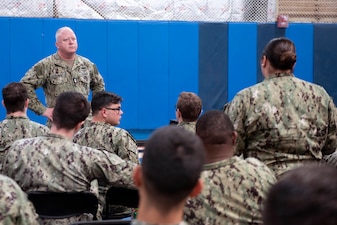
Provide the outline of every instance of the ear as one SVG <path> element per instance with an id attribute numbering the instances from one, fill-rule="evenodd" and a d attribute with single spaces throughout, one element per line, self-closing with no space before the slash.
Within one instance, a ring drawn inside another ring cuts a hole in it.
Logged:
<path id="1" fill-rule="evenodd" d="M 263 55 L 261 61 L 261 67 L 265 67 L 267 63 L 267 59 L 265 55 Z"/>
<path id="2" fill-rule="evenodd" d="M 25 106 L 23 107 L 28 108 L 29 101 L 28 97 L 25 103 Z"/>
<path id="3" fill-rule="evenodd" d="M 133 180 L 136 187 L 139 188 L 141 185 L 142 187 L 142 170 L 140 165 L 137 165 L 134 170 L 133 173 Z"/>
<path id="4" fill-rule="evenodd" d="M 5 109 L 6 107 L 4 103 L 4 100 L 2 100 L 2 104 Z"/>
<path id="5" fill-rule="evenodd" d="M 203 188 L 203 183 L 201 179 L 202 178 L 199 178 L 196 184 L 190 193 L 189 196 L 190 197 L 192 198 L 195 197 L 201 193 Z"/>
<path id="6" fill-rule="evenodd" d="M 235 130 L 232 134 L 232 145 L 236 145 L 237 136 L 237 132 Z"/>

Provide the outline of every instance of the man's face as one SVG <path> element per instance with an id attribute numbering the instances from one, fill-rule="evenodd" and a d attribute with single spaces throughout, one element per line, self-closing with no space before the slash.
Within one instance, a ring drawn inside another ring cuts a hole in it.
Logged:
<path id="1" fill-rule="evenodd" d="M 114 126 L 120 124 L 120 122 L 123 112 L 121 109 L 121 104 L 119 103 L 117 104 L 111 104 L 110 106 L 106 107 L 105 108 L 107 116 L 106 118 L 106 122 L 107 122 Z"/>
<path id="2" fill-rule="evenodd" d="M 56 45 L 59 51 L 64 54 L 76 53 L 78 46 L 76 36 L 73 31 L 68 29 L 64 29 L 60 34 L 57 40 Z"/>

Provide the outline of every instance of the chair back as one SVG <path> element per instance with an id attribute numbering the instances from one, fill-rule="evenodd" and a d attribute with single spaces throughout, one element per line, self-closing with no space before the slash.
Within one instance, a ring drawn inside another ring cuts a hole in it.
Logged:
<path id="1" fill-rule="evenodd" d="M 92 193 L 88 192 L 56 192 L 34 191 L 27 192 L 28 198 L 33 204 L 40 218 L 49 219 L 55 219 L 66 218 L 80 215 L 86 213 L 91 213 L 94 217 L 95 220 L 98 207 L 98 200 L 96 196 Z"/>
<path id="2" fill-rule="evenodd" d="M 139 198 L 138 190 L 134 189 L 125 188 L 123 187 L 117 187 L 113 186 L 109 188 L 106 194 L 106 204 L 113 205 L 118 205 L 125 206 L 131 208 L 138 208 Z"/>

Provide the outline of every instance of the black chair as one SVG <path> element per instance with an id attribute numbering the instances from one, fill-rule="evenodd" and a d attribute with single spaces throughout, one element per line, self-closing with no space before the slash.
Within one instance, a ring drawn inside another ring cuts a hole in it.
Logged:
<path id="1" fill-rule="evenodd" d="M 131 220 L 101 220 L 99 221 L 80 221 L 69 224 L 71 225 L 129 225 L 131 224 Z"/>
<path id="2" fill-rule="evenodd" d="M 108 216 L 109 209 L 109 205 L 113 205 L 124 206 L 130 208 L 138 208 L 139 198 L 138 190 L 121 187 L 117 187 L 113 186 L 108 189 L 108 190 L 106 194 L 106 218 L 109 219 L 109 214 Z"/>
<path id="3" fill-rule="evenodd" d="M 39 217 L 45 219 L 58 219 L 71 217 L 80 215 L 86 213 L 90 213 L 94 216 L 94 220 L 96 220 L 96 215 L 98 207 L 98 200 L 96 196 L 92 193 L 88 192 L 55 192 L 33 191 L 27 191 L 28 198 L 33 204 Z"/>

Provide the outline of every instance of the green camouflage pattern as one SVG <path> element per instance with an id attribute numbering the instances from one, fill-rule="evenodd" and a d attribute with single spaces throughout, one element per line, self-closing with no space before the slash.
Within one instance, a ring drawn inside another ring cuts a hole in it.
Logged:
<path id="1" fill-rule="evenodd" d="M 139 163 L 137 145 L 136 141 L 132 135 L 127 131 L 121 128 L 115 127 L 108 123 L 100 122 L 90 122 L 88 125 L 78 131 L 75 135 L 73 139 L 74 142 L 81 145 L 91 147 L 100 150 L 104 150 L 108 151 L 117 155 L 124 160 L 128 160 L 135 163 Z"/>
<path id="2" fill-rule="evenodd" d="M 5 175 L 0 175 L 0 187 L 1 185 L 0 194 L 0 225 L 38 225 L 38 217 L 32 204 L 28 199 L 26 195 L 14 181 L 8 177 L 4 176 Z"/>
<path id="3" fill-rule="evenodd" d="M 333 101 L 324 88 L 315 84 L 307 82 L 297 78 L 292 74 L 275 74 L 266 79 L 262 82 L 241 91 L 224 108 L 224 112 L 228 114 L 231 119 L 238 134 L 238 141 L 236 150 L 236 154 L 242 154 L 246 157 L 256 157 L 265 163 L 275 172 L 278 177 L 288 170 L 300 165 L 305 162 L 318 161 L 322 160 L 322 155 L 328 155 L 334 152 L 337 144 L 336 137 L 337 133 L 336 128 L 336 109 Z"/>
<path id="4" fill-rule="evenodd" d="M 116 155 L 106 151 L 79 145 L 64 137 L 57 134 L 49 133 L 49 135 L 15 141 L 9 149 L 4 161 L 3 170 L 4 174 L 14 179 L 24 191 L 52 191 L 56 192 L 79 191 L 91 191 L 95 190 L 91 186 L 91 181 L 98 180 L 99 185 L 108 187 L 114 185 L 135 188 L 132 177 L 133 170 L 137 164 L 123 160 Z M 93 218 L 70 218 L 59 220 L 43 220 L 43 224 L 68 224 L 73 221 L 80 220 L 89 220 Z M 97 191 L 93 193 L 98 195 Z"/>
<path id="5" fill-rule="evenodd" d="M 183 122 L 180 122 L 176 125 L 179 126 L 180 126 L 193 133 L 196 133 L 196 121 L 192 122 L 187 122 L 181 121 Z"/>
<path id="6" fill-rule="evenodd" d="M 56 53 L 41 60 L 30 69 L 26 73 L 20 81 L 26 86 L 29 98 L 29 108 L 37 114 L 39 115 L 43 114 L 46 108 L 37 97 L 35 90 L 41 87 L 43 88 L 47 107 L 52 108 L 55 106 L 57 96 L 66 91 L 76 91 L 82 94 L 88 98 L 91 89 L 93 93 L 104 90 L 105 86 L 103 79 L 95 64 L 88 59 L 77 54 L 72 68 L 69 68 L 66 62 L 61 59 L 59 55 Z"/>
<path id="7" fill-rule="evenodd" d="M 138 153 L 136 141 L 130 133 L 123 129 L 110 125 L 112 124 L 101 122 L 90 122 L 83 128 L 76 133 L 73 139 L 74 142 L 81 145 L 91 147 L 100 150 L 104 150 L 108 151 L 117 155 L 124 160 L 131 161 L 139 165 Z M 128 208 L 120 206 L 116 206 L 112 207 L 109 207 L 110 211 L 109 215 L 117 216 L 117 214 L 122 215 L 130 215 L 132 212 L 132 210 Z M 99 198 L 100 204 L 104 206 L 104 209 L 106 209 L 105 204 L 105 198 L 108 187 L 97 187 L 99 190 Z M 92 183 L 93 188 L 97 183 Z"/>
<path id="8" fill-rule="evenodd" d="M 49 133 L 48 127 L 38 123 L 30 120 L 28 117 L 20 116 L 6 116 L 6 119 L 0 122 L 0 170 L 1 172 L 3 159 L 8 149 L 14 141 L 19 139 L 40 136 Z"/>
<path id="9" fill-rule="evenodd" d="M 248 158 L 245 160 L 237 156 L 233 156 L 232 158 L 205 165 L 201 177 L 203 181 L 204 185 L 202 193 L 195 198 L 188 199 L 184 212 L 184 218 L 189 224 L 198 225 L 230 225 L 235 224 L 239 225 L 258 224 L 262 224 L 262 203 L 269 189 L 276 181 L 274 173 L 264 164 L 260 161 L 254 158 Z"/>

